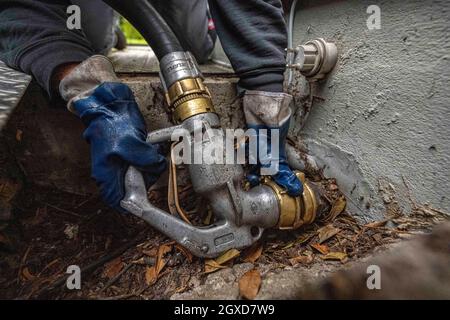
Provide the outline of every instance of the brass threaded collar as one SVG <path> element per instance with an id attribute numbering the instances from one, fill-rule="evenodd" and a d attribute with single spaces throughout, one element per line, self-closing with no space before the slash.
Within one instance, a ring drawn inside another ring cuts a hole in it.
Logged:
<path id="1" fill-rule="evenodd" d="M 186 78 L 188 79 L 183 79 L 176 82 L 169 88 L 166 94 L 166 99 L 173 116 L 173 120 L 177 123 L 182 122 L 188 118 L 202 113 L 215 112 L 210 93 L 207 87 L 203 84 L 203 80 L 200 78 Z"/>
<path id="2" fill-rule="evenodd" d="M 296 229 L 303 225 L 312 223 L 316 217 L 318 206 L 314 192 L 306 180 L 304 174 L 296 170 L 295 174 L 303 184 L 304 188 L 304 191 L 302 195 L 298 197 L 292 197 L 288 195 L 286 191 L 269 177 L 264 177 L 262 183 L 272 188 L 277 198 L 278 202 L 280 215 L 277 228 L 283 230 L 289 230 Z"/>

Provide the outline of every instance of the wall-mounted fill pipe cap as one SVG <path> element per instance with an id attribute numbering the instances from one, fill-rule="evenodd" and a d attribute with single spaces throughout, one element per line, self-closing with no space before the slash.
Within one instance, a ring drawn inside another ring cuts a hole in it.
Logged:
<path id="1" fill-rule="evenodd" d="M 300 71 L 303 76 L 312 81 L 323 79 L 334 67 L 337 61 L 337 48 L 334 43 L 328 42 L 321 38 L 309 41 L 302 45 L 299 45 L 296 49 L 296 54 L 293 66 Z"/>

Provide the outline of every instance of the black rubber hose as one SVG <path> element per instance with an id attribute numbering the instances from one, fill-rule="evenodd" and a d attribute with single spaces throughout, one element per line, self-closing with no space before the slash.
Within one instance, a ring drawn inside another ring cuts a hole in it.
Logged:
<path id="1" fill-rule="evenodd" d="M 179 41 L 169 26 L 161 16 L 149 2 L 148 0 L 102 0 L 128 20 L 141 34 L 149 44 L 157 57 L 159 61 L 168 53 L 180 51 L 184 51 Z"/>

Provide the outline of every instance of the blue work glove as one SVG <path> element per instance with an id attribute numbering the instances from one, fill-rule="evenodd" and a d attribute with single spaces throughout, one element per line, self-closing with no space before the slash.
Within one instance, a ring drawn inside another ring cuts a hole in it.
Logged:
<path id="1" fill-rule="evenodd" d="M 89 143 L 91 147 L 92 176 L 96 181 L 100 189 L 101 196 L 108 205 L 121 212 L 125 212 L 120 206 L 120 202 L 123 198 L 125 192 L 124 181 L 125 173 L 130 165 L 134 166 L 142 172 L 146 183 L 148 187 L 156 182 L 160 175 L 166 168 L 166 158 L 158 152 L 158 147 L 146 142 L 146 131 L 144 119 L 138 108 L 131 89 L 125 84 L 118 82 L 106 82 L 97 87 L 87 96 L 72 102 L 72 110 L 81 118 L 86 127 L 84 137 Z"/>
<path id="2" fill-rule="evenodd" d="M 256 136 L 254 138 L 257 142 L 257 150 L 250 150 L 249 159 L 253 159 L 256 164 L 251 164 L 246 178 L 251 187 L 258 185 L 261 179 L 261 169 L 276 168 L 275 173 L 271 175 L 273 180 L 279 185 L 284 188 L 289 195 L 295 197 L 303 194 L 303 185 L 288 165 L 286 153 L 286 140 L 289 129 L 291 111 L 289 105 L 292 100 L 292 96 L 282 93 L 278 93 L 255 91 L 247 91 L 244 97 L 244 108 L 248 129 L 253 129 Z M 278 130 L 278 136 L 279 150 L 278 154 L 271 150 L 272 140 L 272 130 Z M 259 150 L 268 150 L 261 157 Z"/>
<path id="3" fill-rule="evenodd" d="M 286 150 L 286 139 L 289 128 L 289 121 L 281 127 L 277 128 L 271 128 L 264 126 L 249 126 L 249 129 L 254 129 L 256 132 L 256 136 L 258 148 L 258 152 L 261 145 L 267 143 L 267 157 L 264 157 L 264 160 L 260 161 L 255 165 L 251 165 L 246 178 L 251 187 L 258 185 L 260 182 L 261 175 L 260 174 L 261 168 L 270 168 L 273 161 L 278 161 L 278 169 L 276 174 L 272 175 L 272 179 L 286 190 L 289 195 L 294 197 L 299 196 L 303 193 L 303 186 L 301 182 L 290 168 L 287 161 Z M 279 130 L 279 153 L 278 157 L 272 153 L 271 146 L 271 133 L 272 129 Z M 260 129 L 265 129 L 268 131 L 263 131 Z"/>

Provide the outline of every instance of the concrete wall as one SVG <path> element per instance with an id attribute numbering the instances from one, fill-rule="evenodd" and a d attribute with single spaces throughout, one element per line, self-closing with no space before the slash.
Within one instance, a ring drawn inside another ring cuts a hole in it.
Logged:
<path id="1" fill-rule="evenodd" d="M 327 80 L 312 86 L 314 101 L 308 120 L 302 131 L 297 123 L 294 133 L 302 133 L 310 154 L 317 157 L 319 166 L 325 166 L 325 175 L 337 177 L 340 185 L 350 198 L 352 209 L 364 218 L 379 218 L 384 204 L 392 204 L 396 197 L 402 208 L 408 208 L 409 202 L 404 181 L 409 185 L 414 199 L 421 203 L 428 203 L 437 208 L 450 211 L 450 199 L 448 195 L 450 184 L 450 60 L 450 1 L 363 1 L 351 0 L 345 1 L 301 1 L 296 16 L 294 44 L 298 45 L 306 40 L 323 37 L 336 43 L 339 51 L 338 64 Z M 381 9 L 381 30 L 368 30 L 366 21 L 369 16 L 366 12 L 367 6 L 377 4 Z M 304 96 L 309 92 L 308 84 L 300 77 L 298 87 Z M 297 107 L 301 109 L 306 104 L 300 101 Z"/>

